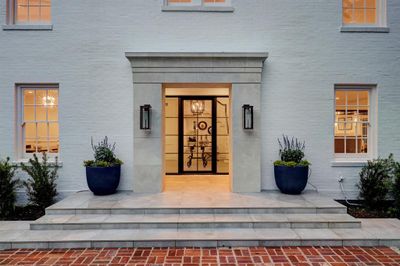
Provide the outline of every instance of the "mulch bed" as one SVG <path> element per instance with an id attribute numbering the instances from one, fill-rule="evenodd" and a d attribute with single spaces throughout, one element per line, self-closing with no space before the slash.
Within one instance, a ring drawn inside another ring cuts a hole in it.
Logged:
<path id="1" fill-rule="evenodd" d="M 45 214 L 44 210 L 35 206 L 26 206 L 20 207 L 22 206 L 17 206 L 13 214 L 9 216 L 5 217 L 0 217 L 0 220 L 5 220 L 12 221 L 23 220 L 27 221 L 31 220 L 35 220 L 39 218 Z"/>
<path id="2" fill-rule="evenodd" d="M 69 249 L 35 250 L 20 249 L 0 252 L 0 265 L 112 265 L 116 266 L 129 265 L 224 265 L 331 265 L 339 266 L 354 265 L 395 265 L 400 266 L 400 253 L 393 249 L 386 247 L 277 247 L 273 248 L 254 247 L 250 248 L 235 248 L 231 249 L 225 248 L 153 248 L 132 248 L 110 249 Z"/>
<path id="3" fill-rule="evenodd" d="M 397 215 L 390 210 L 391 206 L 392 208 L 393 202 L 391 201 L 386 201 L 381 203 L 381 209 L 379 210 L 370 210 L 366 209 L 363 205 L 363 202 L 359 200 L 351 200 L 350 199 L 349 204 L 344 200 L 338 200 L 336 201 L 347 207 L 347 210 L 348 214 L 356 218 L 400 218 L 399 215 Z"/>

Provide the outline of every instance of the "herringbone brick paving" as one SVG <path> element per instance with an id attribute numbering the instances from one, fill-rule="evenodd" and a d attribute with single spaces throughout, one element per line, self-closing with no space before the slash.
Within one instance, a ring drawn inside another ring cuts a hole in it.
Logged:
<path id="1" fill-rule="evenodd" d="M 24 249 L 0 251 L 0 265 L 79 265 L 108 265 L 112 266 L 127 265 L 163 265 L 167 266 L 194 265 L 221 265 L 225 266 L 232 265 L 329 265 L 337 266 L 358 265 L 400 265 L 400 253 L 393 249 L 386 247 L 277 247 L 273 248 L 254 247 L 250 248 L 146 248 L 128 248 L 80 249 L 68 249 L 34 250 Z"/>

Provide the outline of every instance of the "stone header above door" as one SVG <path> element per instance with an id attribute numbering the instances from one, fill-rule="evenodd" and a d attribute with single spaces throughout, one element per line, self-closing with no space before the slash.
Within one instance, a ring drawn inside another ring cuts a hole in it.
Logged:
<path id="1" fill-rule="evenodd" d="M 158 192 L 162 191 L 163 169 L 163 140 L 162 103 L 163 99 L 162 91 L 165 84 L 229 84 L 231 89 L 232 131 L 231 149 L 232 159 L 231 169 L 232 191 L 237 192 L 259 192 L 261 188 L 261 141 L 260 112 L 261 104 L 260 100 L 262 75 L 264 63 L 269 53 L 181 53 L 167 52 L 163 53 L 155 52 L 126 52 L 126 56 L 131 63 L 133 78 L 134 104 L 133 108 L 134 116 L 134 156 L 133 191 L 138 192 Z M 144 104 L 150 104 L 152 108 L 152 128 L 150 132 L 145 132 L 139 128 L 140 115 L 139 107 Z M 245 103 L 254 106 L 254 129 L 250 131 L 242 130 L 242 107 Z"/>

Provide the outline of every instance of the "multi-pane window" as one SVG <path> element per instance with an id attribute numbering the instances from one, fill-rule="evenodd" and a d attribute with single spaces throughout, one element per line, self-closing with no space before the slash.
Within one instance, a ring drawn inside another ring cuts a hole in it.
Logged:
<path id="1" fill-rule="evenodd" d="M 370 153 L 370 125 L 371 121 L 370 116 L 371 116 L 370 105 L 370 90 L 364 89 L 337 89 L 335 92 L 336 105 L 334 129 L 335 135 L 335 154 L 339 155 L 362 156 Z"/>
<path id="2" fill-rule="evenodd" d="M 386 0 L 342 0 L 342 22 L 344 26 L 369 26 L 386 27 Z"/>
<path id="3" fill-rule="evenodd" d="M 170 5 L 176 6 L 177 5 L 199 6 L 226 6 L 230 0 L 166 0 L 167 4 Z"/>
<path id="4" fill-rule="evenodd" d="M 13 24 L 49 24 L 51 21 L 51 0 L 10 0 L 10 11 L 13 15 Z"/>
<path id="5" fill-rule="evenodd" d="M 49 86 L 42 87 L 40 86 L 36 87 L 30 86 L 28 87 L 20 87 L 21 113 L 19 116 L 21 121 L 20 126 L 20 139 L 22 142 L 22 154 L 24 158 L 29 158 L 35 153 L 40 153 L 45 152 L 52 156 L 56 156 L 59 152 L 59 129 L 58 106 L 59 96 L 57 87 Z"/>
<path id="6" fill-rule="evenodd" d="M 356 24 L 360 25 L 367 24 L 374 25 L 377 21 L 377 0 L 343 0 L 343 24 Z"/>

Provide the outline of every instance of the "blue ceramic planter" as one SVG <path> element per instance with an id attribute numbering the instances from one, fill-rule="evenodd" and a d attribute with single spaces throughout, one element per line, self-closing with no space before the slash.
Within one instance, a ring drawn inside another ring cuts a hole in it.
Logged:
<path id="1" fill-rule="evenodd" d="M 286 166 L 274 166 L 275 178 L 276 184 L 282 193 L 295 195 L 300 194 L 304 190 L 306 186 L 308 181 L 309 167 L 307 166 L 288 167 Z"/>
<path id="2" fill-rule="evenodd" d="M 88 186 L 91 191 L 96 195 L 107 195 L 114 194 L 118 188 L 120 180 L 121 167 L 119 164 L 118 166 L 108 167 L 86 167 L 86 174 Z"/>

